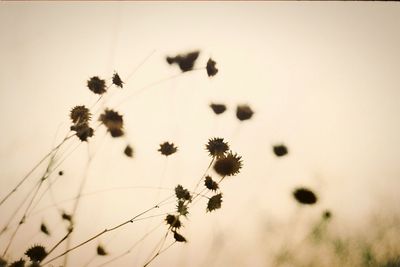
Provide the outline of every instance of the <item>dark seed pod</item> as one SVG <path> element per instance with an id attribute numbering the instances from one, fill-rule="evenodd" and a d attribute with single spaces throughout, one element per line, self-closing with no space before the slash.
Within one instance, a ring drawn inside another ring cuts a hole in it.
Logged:
<path id="1" fill-rule="evenodd" d="M 35 245 L 27 250 L 25 253 L 26 256 L 33 262 L 41 262 L 47 255 L 47 253 L 44 247 L 39 245 Z"/>
<path id="2" fill-rule="evenodd" d="M 226 152 L 229 150 L 229 146 L 227 142 L 226 141 L 225 143 L 223 138 L 211 138 L 213 139 L 209 139 L 208 143 L 206 145 L 206 149 L 211 157 L 219 158 L 224 157 Z"/>
<path id="3" fill-rule="evenodd" d="M 180 234 L 175 231 L 173 232 L 174 234 L 174 239 L 178 242 L 187 242 L 186 238 Z"/>
<path id="4" fill-rule="evenodd" d="M 160 148 L 157 150 L 163 155 L 168 156 L 177 152 L 177 148 L 173 143 L 165 142 L 161 144 L 160 143 Z"/>
<path id="5" fill-rule="evenodd" d="M 193 69 L 195 62 L 196 61 L 198 57 L 200 52 L 199 51 L 196 51 L 192 52 L 185 54 L 178 55 L 174 57 L 169 57 L 169 55 L 166 59 L 169 65 L 170 64 L 177 64 L 183 73 L 184 72 L 189 71 Z"/>
<path id="6" fill-rule="evenodd" d="M 241 156 L 236 155 L 238 154 L 232 154 L 234 153 L 230 152 L 228 154 L 223 157 L 218 158 L 214 165 L 214 170 L 220 175 L 224 177 L 225 176 L 231 176 L 235 175 L 240 172 L 240 170 L 242 166 Z"/>
<path id="7" fill-rule="evenodd" d="M 210 58 L 207 63 L 206 67 L 207 73 L 209 77 L 215 76 L 218 72 L 218 69 L 216 67 L 216 62 Z"/>
<path id="8" fill-rule="evenodd" d="M 251 108 L 247 105 L 239 105 L 237 108 L 236 113 L 236 117 L 241 121 L 248 120 L 252 117 L 254 113 Z"/>
<path id="9" fill-rule="evenodd" d="M 212 103 L 211 105 L 210 103 L 210 107 L 216 115 L 218 115 L 224 113 L 226 110 L 226 106 L 223 104 L 216 104 Z"/>
<path id="10" fill-rule="evenodd" d="M 102 245 L 98 245 L 97 248 L 97 255 L 104 256 L 108 255 L 108 254 Z"/>
<path id="11" fill-rule="evenodd" d="M 186 189 L 184 189 L 181 185 L 177 185 L 179 186 L 176 186 L 175 191 L 176 196 L 178 200 L 190 200 L 191 198 L 190 192 Z"/>
<path id="12" fill-rule="evenodd" d="M 133 148 L 129 145 L 127 145 L 124 151 L 124 154 L 128 157 L 132 158 L 133 156 Z"/>
<path id="13" fill-rule="evenodd" d="M 297 188 L 293 193 L 294 198 L 301 204 L 308 205 L 312 205 L 316 203 L 317 202 L 317 198 L 315 194 L 310 190 L 305 188 Z"/>
<path id="14" fill-rule="evenodd" d="M 168 225 L 173 229 L 177 229 L 181 227 L 181 221 L 180 223 L 179 217 L 174 215 L 169 214 L 167 215 L 165 220 Z"/>
<path id="15" fill-rule="evenodd" d="M 118 87 L 123 88 L 123 85 L 124 83 L 121 79 L 118 73 L 116 72 L 115 72 L 112 78 L 112 81 L 114 85 Z"/>
<path id="16" fill-rule="evenodd" d="M 222 208 L 221 207 L 222 201 L 222 195 L 220 192 L 219 194 L 212 196 L 209 200 L 207 206 L 207 211 L 211 212 L 211 211 Z"/>
<path id="17" fill-rule="evenodd" d="M 279 157 L 286 156 L 284 155 L 288 154 L 288 150 L 286 146 L 282 144 L 281 145 L 277 145 L 273 146 L 273 151 L 276 156 Z"/>
<path id="18" fill-rule="evenodd" d="M 218 190 L 219 187 L 217 182 L 214 181 L 210 176 L 206 176 L 205 179 L 205 184 L 206 188 L 212 191 L 214 191 Z"/>
<path id="19" fill-rule="evenodd" d="M 87 82 L 87 86 L 92 92 L 96 94 L 100 94 L 100 95 L 105 93 L 107 89 L 106 88 L 106 84 L 105 80 L 101 79 L 97 76 L 92 76 Z"/>

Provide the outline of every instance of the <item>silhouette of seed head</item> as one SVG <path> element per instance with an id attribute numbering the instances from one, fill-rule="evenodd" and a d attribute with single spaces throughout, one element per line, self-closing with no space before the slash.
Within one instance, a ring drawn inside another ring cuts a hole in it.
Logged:
<path id="1" fill-rule="evenodd" d="M 217 115 L 221 114 L 226 111 L 226 106 L 223 104 L 216 104 L 212 103 L 211 105 L 210 103 L 210 106 L 214 113 Z"/>
<path id="2" fill-rule="evenodd" d="M 133 148 L 129 145 L 127 145 L 124 151 L 124 154 L 128 157 L 132 158 L 133 156 Z"/>
<path id="3" fill-rule="evenodd" d="M 207 206 L 207 211 L 210 212 L 214 210 L 219 209 L 221 208 L 222 200 L 222 195 L 220 192 L 219 194 L 212 196 L 209 200 Z"/>
<path id="4" fill-rule="evenodd" d="M 116 72 L 115 72 L 112 78 L 112 80 L 113 84 L 117 86 L 118 87 L 123 88 L 123 86 L 124 82 L 121 79 L 118 73 Z"/>
<path id="5" fill-rule="evenodd" d="M 168 225 L 173 229 L 177 229 L 181 227 L 181 223 L 179 219 L 179 217 L 174 215 L 169 214 L 167 215 L 165 220 Z"/>
<path id="6" fill-rule="evenodd" d="M 27 250 L 25 253 L 26 256 L 33 262 L 39 262 L 43 260 L 47 255 L 47 253 L 44 247 L 40 245 L 35 245 Z"/>
<path id="7" fill-rule="evenodd" d="M 49 236 L 50 236 L 50 233 L 46 225 L 42 222 L 40 228 L 41 232 Z"/>
<path id="8" fill-rule="evenodd" d="M 276 156 L 279 157 L 286 156 L 284 155 L 288 154 L 288 150 L 286 146 L 282 144 L 278 145 L 273 146 L 273 151 Z"/>
<path id="9" fill-rule="evenodd" d="M 21 259 L 20 260 L 12 262 L 8 267 L 24 267 L 25 265 L 25 260 Z"/>
<path id="10" fill-rule="evenodd" d="M 207 63 L 206 67 L 207 73 L 209 77 L 215 76 L 218 72 L 218 69 L 216 67 L 216 62 L 210 58 Z"/>
<path id="11" fill-rule="evenodd" d="M 175 191 L 176 196 L 178 200 L 190 200 L 191 198 L 190 192 L 186 189 L 184 189 L 181 185 L 177 185 L 179 186 L 176 186 Z"/>
<path id="12" fill-rule="evenodd" d="M 325 220 L 329 220 L 332 216 L 331 212 L 329 210 L 325 210 L 322 215 L 322 218 Z"/>
<path id="13" fill-rule="evenodd" d="M 176 242 L 187 242 L 186 238 L 180 234 L 175 231 L 173 231 L 174 235 L 174 238 Z"/>
<path id="14" fill-rule="evenodd" d="M 62 219 L 67 221 L 72 222 L 72 216 L 64 212 L 63 212 L 61 216 L 62 216 Z"/>
<path id="15" fill-rule="evenodd" d="M 97 76 L 92 76 L 87 82 L 87 86 L 92 92 L 96 94 L 100 94 L 100 95 L 106 92 L 106 84 L 105 80 L 101 79 Z"/>
<path id="16" fill-rule="evenodd" d="M 312 205 L 316 203 L 317 201 L 317 197 L 311 190 L 304 188 L 297 188 L 293 193 L 294 198 L 300 203 L 306 205 Z"/>
<path id="17" fill-rule="evenodd" d="M 61 171 L 58 172 L 58 175 L 61 176 L 65 173 L 61 170 Z"/>
<path id="18" fill-rule="evenodd" d="M 7 261 L 0 257 L 0 267 L 6 267 L 7 263 Z"/>
<path id="19" fill-rule="evenodd" d="M 254 113 L 251 108 L 247 105 L 239 105 L 238 107 L 237 105 L 236 116 L 240 121 L 248 120 L 252 117 Z"/>
<path id="20" fill-rule="evenodd" d="M 217 182 L 214 181 L 210 176 L 206 176 L 205 179 L 205 184 L 206 188 L 212 191 L 214 191 L 218 190 L 219 187 Z"/>
<path id="21" fill-rule="evenodd" d="M 112 137 L 119 137 L 123 135 L 124 133 L 122 129 L 123 127 L 123 116 L 121 115 L 117 112 L 113 110 L 107 109 L 105 109 L 104 113 L 100 114 L 99 121 L 100 121 L 104 124 L 110 133 Z"/>
<path id="22" fill-rule="evenodd" d="M 214 169 L 219 175 L 224 176 L 231 176 L 235 175 L 240 172 L 240 170 L 242 166 L 241 156 L 236 155 L 238 154 L 232 154 L 234 153 L 230 152 L 228 154 L 224 156 L 217 159 L 214 165 Z"/>
<path id="23" fill-rule="evenodd" d="M 70 112 L 70 117 L 73 123 L 79 123 L 77 124 L 84 123 L 88 123 L 91 117 L 91 113 L 90 113 L 89 109 L 82 105 L 80 106 L 75 106 Z"/>
<path id="24" fill-rule="evenodd" d="M 229 146 L 227 142 L 226 141 L 225 143 L 223 138 L 211 138 L 213 139 L 209 139 L 208 143 L 206 145 L 206 150 L 208 150 L 210 156 L 215 158 L 219 158 L 224 157 L 226 152 L 229 150 Z"/>
<path id="25" fill-rule="evenodd" d="M 104 256 L 108 255 L 108 254 L 102 245 L 98 245 L 97 248 L 97 255 Z"/>
<path id="26" fill-rule="evenodd" d="M 188 207 L 184 200 L 179 200 L 177 206 L 177 212 L 181 215 L 186 217 L 189 212 L 188 211 Z"/>
<path id="27" fill-rule="evenodd" d="M 69 128 L 77 133 L 76 134 L 76 135 L 82 142 L 87 141 L 88 138 L 93 136 L 94 132 L 94 131 L 88 124 L 84 123 L 82 124 L 74 125 Z"/>
<path id="28" fill-rule="evenodd" d="M 163 155 L 168 156 L 177 152 L 177 148 L 173 143 L 165 142 L 161 144 L 160 143 L 160 148 L 157 150 Z"/>
<path id="29" fill-rule="evenodd" d="M 196 51 L 192 52 L 185 54 L 178 55 L 174 57 L 169 57 L 169 55 L 166 59 L 169 64 L 178 64 L 178 65 L 183 73 L 184 72 L 192 70 L 196 61 L 198 57 L 200 52 L 199 51 Z"/>

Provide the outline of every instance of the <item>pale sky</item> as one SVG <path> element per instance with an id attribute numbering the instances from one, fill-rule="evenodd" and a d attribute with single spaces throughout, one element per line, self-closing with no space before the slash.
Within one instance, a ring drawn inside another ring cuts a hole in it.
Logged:
<path id="1" fill-rule="evenodd" d="M 113 88 L 103 100 L 106 107 L 114 108 L 124 115 L 126 137 L 116 140 L 107 135 L 102 127 L 89 144 L 89 151 L 96 154 L 89 168 L 85 192 L 125 187 L 82 198 L 78 213 L 78 225 L 71 242 L 75 244 L 150 207 L 173 191 L 127 187 L 140 186 L 173 188 L 179 183 L 192 189 L 211 161 L 204 148 L 208 138 L 223 137 L 244 160 L 241 174 L 222 182 L 223 204 L 221 210 L 206 214 L 204 200 L 194 206 L 182 232 L 190 242 L 175 245 L 153 262 L 152 266 L 272 266 L 273 249 L 291 236 L 300 239 L 326 208 L 332 211 L 332 232 L 346 236 L 360 235 L 366 239 L 374 217 L 382 224 L 399 213 L 400 159 L 400 89 L 400 5 L 393 2 L 216 2 L 0 2 L 0 117 L 3 127 L 0 143 L 0 196 L 6 195 L 26 172 L 51 149 L 54 139 L 61 141 L 70 126 L 68 115 L 71 108 L 77 105 L 91 106 L 98 98 L 86 88 L 86 81 L 94 75 L 109 79 L 116 70 L 125 82 L 123 90 Z M 96 266 L 126 250 L 146 232 L 163 220 L 162 216 L 124 227 L 70 254 L 71 266 L 82 266 L 88 263 L 100 241 L 111 252 L 107 258 L 96 257 L 88 266 Z M 9 259 L 18 259 L 31 244 L 38 243 L 50 247 L 65 234 L 65 229 L 54 208 L 37 214 L 20 230 L 10 252 Z M 87 145 L 82 144 L 59 167 L 66 173 L 53 187 L 56 199 L 61 201 L 75 196 L 87 161 Z M 210 56 L 216 61 L 219 73 L 210 79 L 204 71 L 195 71 L 142 90 L 155 81 L 178 74 L 179 69 L 166 63 L 165 56 L 197 50 L 202 51 L 195 67 L 203 67 Z M 142 266 L 167 228 L 164 224 L 130 254 L 107 266 Z M 37 180 L 39 171 L 0 210 L 0 228 L 4 225 L 14 209 Z M 290 194 L 298 186 L 308 187 L 317 193 L 320 201 L 313 207 L 299 207 Z M 249 104 L 255 113 L 251 120 L 240 123 L 234 115 L 238 104 Z M 159 144 L 170 140 L 178 146 L 178 152 L 166 159 L 157 152 Z M 290 152 L 287 157 L 277 158 L 272 152 L 272 144 L 286 144 Z M 217 117 L 208 106 L 212 101 L 227 104 L 227 112 Z M 50 239 L 37 232 L 43 219 L 55 233 Z M 122 152 L 127 142 L 135 148 L 135 159 L 127 159 Z M 52 204 L 50 197 L 45 197 L 35 210 Z M 0 237 L 0 250 L 4 249 L 8 240 L 6 235 Z M 61 206 L 70 211 L 73 202 L 66 202 Z M 80 141 L 74 140 L 67 151 L 71 151 Z M 399 241 L 392 246 L 400 252 Z"/>

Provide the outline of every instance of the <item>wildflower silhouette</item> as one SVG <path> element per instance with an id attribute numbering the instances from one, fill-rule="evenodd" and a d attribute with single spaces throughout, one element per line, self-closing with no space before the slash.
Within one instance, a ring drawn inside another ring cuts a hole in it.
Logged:
<path id="1" fill-rule="evenodd" d="M 254 113 L 252 109 L 247 105 L 239 105 L 238 107 L 237 105 L 236 116 L 240 121 L 248 120 L 252 117 Z"/>
<path id="2" fill-rule="evenodd" d="M 209 105 L 210 107 L 216 115 L 218 115 L 224 113 L 226 110 L 226 106 L 223 104 L 218 104 L 212 103 Z"/>
<path id="3" fill-rule="evenodd" d="M 286 146 L 282 144 L 278 145 L 273 146 L 273 151 L 276 156 L 279 157 L 286 156 L 284 155 L 288 154 L 288 150 Z"/>
<path id="4" fill-rule="evenodd" d="M 41 262 L 47 255 L 47 253 L 44 247 L 40 245 L 35 245 L 27 250 L 25 253 L 26 256 L 33 262 Z"/>
<path id="5" fill-rule="evenodd" d="M 293 193 L 294 198 L 300 203 L 306 205 L 312 205 L 316 203 L 317 201 L 317 197 L 311 190 L 304 188 L 297 188 Z"/>
<path id="6" fill-rule="evenodd" d="M 214 165 L 214 169 L 217 173 L 223 177 L 227 176 L 231 176 L 235 175 L 239 173 L 242 166 L 242 162 L 241 157 L 236 154 L 231 153 L 230 151 L 228 154 L 224 156 L 217 159 Z"/>
<path id="7" fill-rule="evenodd" d="M 227 142 L 226 141 L 225 143 L 223 138 L 212 138 L 211 140 L 210 138 L 206 146 L 206 150 L 208 151 L 210 156 L 217 158 L 217 159 L 225 156 L 225 153 L 229 150 L 229 146 Z"/>
<path id="8" fill-rule="evenodd" d="M 207 63 L 206 67 L 207 73 L 209 77 L 215 76 L 218 72 L 218 69 L 216 67 L 216 62 L 210 58 Z"/>
<path id="9" fill-rule="evenodd" d="M 165 142 L 161 144 L 160 143 L 160 148 L 157 150 L 163 155 L 168 156 L 177 152 L 177 148 L 173 143 Z"/>
<path id="10" fill-rule="evenodd" d="M 200 52 L 198 51 L 193 51 L 195 52 L 190 52 L 185 54 L 181 54 L 174 57 L 167 57 L 166 59 L 169 65 L 170 64 L 177 64 L 181 70 L 182 72 L 186 72 L 192 70 L 196 61 L 198 57 Z"/>
<path id="11" fill-rule="evenodd" d="M 116 86 L 122 88 L 123 88 L 123 85 L 124 83 L 117 72 L 115 72 L 112 78 L 112 83 Z"/>
<path id="12" fill-rule="evenodd" d="M 105 93 L 107 89 L 105 80 L 101 79 L 97 76 L 92 76 L 87 82 L 87 86 L 93 93 L 101 95 Z"/>

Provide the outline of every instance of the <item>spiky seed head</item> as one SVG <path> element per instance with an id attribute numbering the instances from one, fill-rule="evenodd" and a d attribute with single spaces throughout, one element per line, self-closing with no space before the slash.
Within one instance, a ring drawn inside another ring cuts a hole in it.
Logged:
<path id="1" fill-rule="evenodd" d="M 205 184 L 206 188 L 212 191 L 214 191 L 218 190 L 219 187 L 217 182 L 214 181 L 210 176 L 206 176 L 205 179 Z"/>
<path id="2" fill-rule="evenodd" d="M 181 215 L 186 217 L 189 212 L 188 211 L 188 207 L 184 200 L 179 200 L 177 206 L 177 212 Z"/>
<path id="3" fill-rule="evenodd" d="M 46 225 L 44 225 L 46 224 L 42 222 L 40 228 L 41 232 L 49 236 L 50 236 L 50 233 Z"/>
<path id="4" fill-rule="evenodd" d="M 206 149 L 211 157 L 218 158 L 224 157 L 226 152 L 229 150 L 229 146 L 227 142 L 226 141 L 225 143 L 223 138 L 211 138 L 213 139 L 209 139 L 208 143 L 206 145 Z"/>
<path id="5" fill-rule="evenodd" d="M 160 143 L 160 148 L 157 150 L 163 155 L 168 156 L 177 152 L 177 148 L 173 143 L 165 142 L 161 144 Z"/>
<path id="6" fill-rule="evenodd" d="M 224 113 L 226 110 L 226 106 L 223 104 L 216 104 L 212 103 L 209 105 L 210 107 L 216 115 L 217 115 Z"/>
<path id="7" fill-rule="evenodd" d="M 117 72 L 115 72 L 112 78 L 112 81 L 114 85 L 118 87 L 123 88 L 123 85 L 124 83 Z"/>
<path id="8" fill-rule="evenodd" d="M 94 135 L 94 131 L 88 124 L 84 123 L 83 124 L 79 124 L 71 126 L 70 128 L 71 130 L 76 132 L 76 136 L 83 142 L 87 142 L 88 138 L 92 137 Z"/>
<path id="9" fill-rule="evenodd" d="M 25 265 L 25 260 L 21 259 L 20 260 L 12 262 L 8 267 L 24 267 Z"/>
<path id="10" fill-rule="evenodd" d="M 216 62 L 210 58 L 207 63 L 206 67 L 207 73 L 209 77 L 215 76 L 218 72 L 218 69 L 216 67 Z"/>
<path id="11" fill-rule="evenodd" d="M 87 86 L 92 92 L 96 94 L 100 94 L 100 95 L 105 93 L 107 89 L 106 88 L 106 84 L 105 80 L 101 79 L 97 76 L 92 76 L 87 82 Z"/>
<path id="12" fill-rule="evenodd" d="M 108 255 L 108 254 L 102 245 L 98 245 L 97 248 L 97 255 L 104 256 Z"/>
<path id="13" fill-rule="evenodd" d="M 180 220 L 179 221 L 179 216 L 176 216 L 174 215 L 169 214 L 167 215 L 165 220 L 168 225 L 173 229 L 178 229 L 182 226 Z"/>
<path id="14" fill-rule="evenodd" d="M 33 262 L 41 262 L 47 255 L 47 253 L 44 247 L 40 245 L 35 245 L 27 250 L 25 253 L 26 256 Z"/>
<path id="15" fill-rule="evenodd" d="M 240 121 L 248 120 L 252 117 L 254 113 L 252 109 L 247 105 L 239 105 L 238 107 L 237 105 L 236 116 Z"/>
<path id="16" fill-rule="evenodd" d="M 184 189 L 181 185 L 177 185 L 179 186 L 176 186 L 175 191 L 176 196 L 178 200 L 190 200 L 191 198 L 190 192 L 186 189 Z"/>
<path id="17" fill-rule="evenodd" d="M 219 194 L 212 196 L 209 200 L 207 206 L 207 211 L 211 212 L 211 211 L 222 208 L 221 207 L 222 201 L 222 195 L 220 192 Z"/>
<path id="18" fill-rule="evenodd" d="M 100 115 L 99 120 L 103 123 L 110 133 L 112 137 L 119 137 L 123 135 L 124 134 L 123 129 L 123 116 L 121 115 L 117 112 L 113 110 L 108 109 L 104 109 L 106 110 Z"/>
<path id="19" fill-rule="evenodd" d="M 288 154 L 288 150 L 286 146 L 282 144 L 277 145 L 273 146 L 273 151 L 276 156 L 279 157 L 286 156 L 284 155 Z"/>
<path id="20" fill-rule="evenodd" d="M 317 201 L 317 196 L 310 190 L 306 188 L 297 188 L 293 193 L 294 198 L 301 204 L 308 205 L 312 205 L 316 203 Z"/>
<path id="21" fill-rule="evenodd" d="M 83 105 L 79 106 L 76 106 L 70 110 L 70 119 L 71 119 L 73 123 L 77 124 L 84 123 L 88 123 L 91 118 L 91 114 L 88 108 L 87 108 Z"/>
<path id="22" fill-rule="evenodd" d="M 187 242 L 186 238 L 180 234 L 175 231 L 173 231 L 174 235 L 174 237 L 175 241 L 180 242 Z"/>
<path id="23" fill-rule="evenodd" d="M 133 156 L 133 148 L 129 145 L 128 144 L 124 150 L 124 154 L 128 157 L 132 158 Z"/>
<path id="24" fill-rule="evenodd" d="M 181 54 L 174 57 L 172 57 L 168 56 L 166 59 L 169 65 L 170 64 L 177 64 L 183 73 L 184 72 L 189 71 L 193 69 L 195 62 L 196 61 L 198 57 L 200 52 L 198 51 L 195 51 L 184 54 Z"/>
<path id="25" fill-rule="evenodd" d="M 234 155 L 231 151 L 226 155 L 217 159 L 214 165 L 214 170 L 220 175 L 224 177 L 225 176 L 231 176 L 235 175 L 239 173 L 242 166 L 242 163 L 241 156 L 239 156 L 235 153 Z"/>

